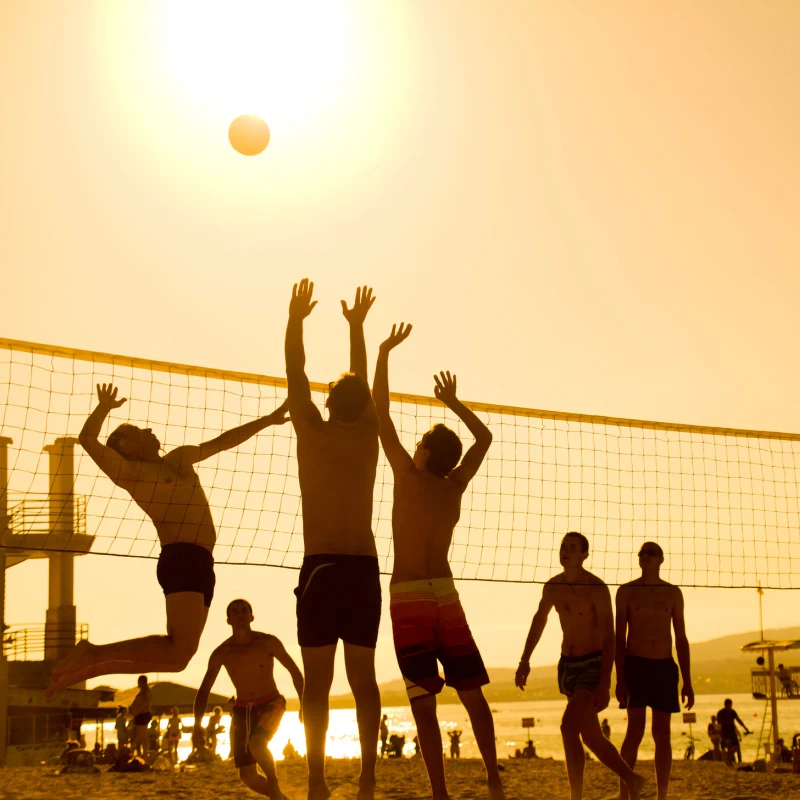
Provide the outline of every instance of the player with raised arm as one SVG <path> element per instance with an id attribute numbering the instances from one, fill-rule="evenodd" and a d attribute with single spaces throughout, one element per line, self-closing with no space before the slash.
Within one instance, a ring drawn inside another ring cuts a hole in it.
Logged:
<path id="1" fill-rule="evenodd" d="M 279 639 L 272 635 L 252 630 L 251 626 L 254 619 L 251 604 L 242 598 L 230 602 L 227 608 L 227 621 L 232 629 L 232 636 L 214 650 L 210 657 L 207 670 L 195 697 L 193 741 L 196 747 L 202 747 L 205 740 L 202 722 L 207 706 L 209 694 L 221 669 L 225 668 L 236 690 L 236 700 L 232 714 L 231 737 L 231 752 L 242 783 L 254 791 L 275 800 L 286 800 L 280 789 L 273 758 L 268 745 L 277 730 L 286 707 L 286 700 L 278 691 L 274 678 L 274 663 L 276 659 L 289 672 L 301 703 L 301 721 L 304 686 L 303 675 Z M 258 773 L 259 766 L 264 775 Z"/>
<path id="2" fill-rule="evenodd" d="M 79 437 L 80 443 L 100 469 L 118 486 L 126 491 L 154 523 L 161 545 L 156 575 L 166 597 L 167 635 L 154 635 L 102 645 L 81 641 L 53 674 L 45 696 L 50 697 L 58 690 L 100 675 L 123 673 L 181 672 L 196 652 L 205 623 L 215 586 L 213 551 L 216 533 L 208 502 L 193 465 L 240 444 L 267 427 L 286 423 L 287 404 L 283 404 L 270 414 L 228 431 L 203 444 L 178 447 L 162 456 L 160 442 L 151 430 L 126 423 L 117 427 L 102 445 L 98 437 L 108 413 L 127 402 L 110 383 L 97 386 L 98 404 L 85 423 Z"/>
<path id="3" fill-rule="evenodd" d="M 421 438 L 412 457 L 399 440 L 390 413 L 388 362 L 390 351 L 407 338 L 412 328 L 401 323 L 380 346 L 373 389 L 380 426 L 380 439 L 394 476 L 394 498 L 392 514 L 394 565 L 390 587 L 390 606 L 396 655 L 405 682 L 434 799 L 446 800 L 447 795 L 436 696 L 446 684 L 455 688 L 468 713 L 487 772 L 487 785 L 491 799 L 500 800 L 505 797 L 498 770 L 493 718 L 481 687 L 490 681 L 471 633 L 450 570 L 448 554 L 455 527 L 460 517 L 462 495 L 482 463 L 493 439 L 490 430 L 456 397 L 456 376 L 444 371 L 435 377 L 435 396 L 459 417 L 476 439 L 459 464 L 463 446 L 457 434 L 442 424 L 437 424 Z M 438 661 L 442 663 L 445 679 L 440 678 Z"/>
<path id="4" fill-rule="evenodd" d="M 689 710 L 693 707 L 694 699 L 690 670 L 690 651 L 685 629 L 683 596 L 680 588 L 660 579 L 659 570 L 665 559 L 661 548 L 656 542 L 645 542 L 640 548 L 639 561 L 643 576 L 619 587 L 616 596 L 616 695 L 621 707 L 628 711 L 627 731 L 619 754 L 632 769 L 636 766 L 639 746 L 644 735 L 647 707 L 652 708 L 652 733 L 655 744 L 655 768 L 658 790 L 658 800 L 666 800 L 668 791 L 672 761 L 671 729 L 671 714 L 681 711 L 678 696 L 678 668 L 672 657 L 672 627 L 675 632 L 675 644 L 683 680 L 681 696 Z M 628 800 L 627 786 L 620 784 L 620 800 Z"/>
<path id="5" fill-rule="evenodd" d="M 541 638 L 551 609 L 556 608 L 563 632 L 562 653 L 558 666 L 559 690 L 569 699 L 562 719 L 561 730 L 572 800 L 582 800 L 585 757 L 584 744 L 626 784 L 631 800 L 639 800 L 644 778 L 634 773 L 622 759 L 613 744 L 603 735 L 597 715 L 609 705 L 611 675 L 614 664 L 614 622 L 610 594 L 604 582 L 583 567 L 589 551 L 588 539 L 578 532 L 569 532 L 562 539 L 559 556 L 563 571 L 549 580 L 543 588 L 541 601 L 533 619 L 515 678 L 516 685 L 523 690 L 530 672 L 530 656 Z"/>
<path id="6" fill-rule="evenodd" d="M 329 697 L 338 640 L 343 640 L 346 672 L 355 701 L 362 758 L 358 800 L 371 800 L 374 796 L 378 736 L 381 708 L 375 672 L 375 655 L 381 607 L 379 568 L 372 526 L 373 493 L 378 459 L 378 422 L 367 379 L 367 358 L 362 324 L 374 301 L 370 287 L 358 288 L 352 309 L 342 300 L 342 309 L 350 329 L 350 371 L 329 385 L 327 421 L 314 403 L 304 365 L 303 320 L 314 310 L 313 284 L 306 279 L 293 287 L 285 345 L 289 408 L 297 438 L 297 460 L 303 512 L 304 556 L 297 589 L 298 640 L 301 647 L 306 681 L 304 703 L 309 800 L 323 800 L 331 795 L 325 782 L 325 745 L 329 711 Z"/>

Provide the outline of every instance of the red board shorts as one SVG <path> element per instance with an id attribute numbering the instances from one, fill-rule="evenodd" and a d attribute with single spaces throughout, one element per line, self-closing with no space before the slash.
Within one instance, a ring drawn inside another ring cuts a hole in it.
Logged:
<path id="1" fill-rule="evenodd" d="M 250 702 L 236 703 L 233 709 L 231 731 L 231 749 L 235 766 L 240 768 L 252 765 L 257 763 L 249 749 L 250 739 L 253 734 L 257 734 L 265 738 L 267 742 L 271 741 L 278 728 L 286 707 L 286 702 L 283 696 L 276 692 Z"/>
<path id="2" fill-rule="evenodd" d="M 438 694 L 445 684 L 459 690 L 475 689 L 490 682 L 482 659 L 471 633 L 452 578 L 436 578 L 392 584 L 390 588 L 390 610 L 396 654 L 410 700 Z M 440 678 L 438 662 L 443 666 L 445 678 Z"/>

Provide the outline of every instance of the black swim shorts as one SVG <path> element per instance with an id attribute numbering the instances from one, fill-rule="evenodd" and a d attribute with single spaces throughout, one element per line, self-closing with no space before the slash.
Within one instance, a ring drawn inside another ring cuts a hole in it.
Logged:
<path id="1" fill-rule="evenodd" d="M 181 592 L 193 592 L 203 594 L 205 607 L 209 607 L 213 598 L 215 583 L 213 554 L 204 547 L 190 543 L 178 542 L 163 546 L 158 560 L 157 577 L 165 595 Z"/>
<path id="2" fill-rule="evenodd" d="M 377 557 L 362 555 L 322 554 L 305 557 L 300 571 L 299 584 L 295 591 L 297 600 L 298 640 L 301 647 L 316 647 L 334 644 L 340 639 L 347 643 L 372 648 L 376 648 L 381 609 L 381 590 Z"/>
<path id="3" fill-rule="evenodd" d="M 579 656 L 561 656 L 558 665 L 558 683 L 560 692 L 570 699 L 578 689 L 582 689 L 592 692 L 596 691 L 599 686 L 602 670 L 602 650 L 588 654 Z"/>
<path id="4" fill-rule="evenodd" d="M 249 746 L 252 736 L 259 735 L 269 742 L 276 733 L 286 708 L 285 698 L 275 692 L 249 703 L 236 703 L 233 709 L 231 727 L 231 751 L 236 769 L 258 763 L 250 751 Z"/>
<path id="5" fill-rule="evenodd" d="M 668 713 L 678 713 L 680 709 L 678 690 L 679 676 L 678 667 L 672 658 L 662 659 L 653 659 L 630 655 L 625 655 L 625 682 L 629 695 L 628 708 L 640 708 L 649 707 L 657 711 Z"/>
<path id="6" fill-rule="evenodd" d="M 146 726 L 151 722 L 152 718 L 152 712 L 142 712 L 134 717 L 134 724 L 137 726 Z"/>

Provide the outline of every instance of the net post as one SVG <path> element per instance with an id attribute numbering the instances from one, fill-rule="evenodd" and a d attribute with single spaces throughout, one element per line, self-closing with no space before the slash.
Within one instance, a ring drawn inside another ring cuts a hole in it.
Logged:
<path id="1" fill-rule="evenodd" d="M 12 444 L 12 439 L 8 437 L 0 437 L 0 634 L 4 643 L 5 635 L 5 589 L 6 555 L 1 543 L 9 528 L 8 501 L 7 489 L 8 485 L 8 445 Z M 7 760 L 8 718 L 8 664 L 4 647 L 0 644 L 0 767 L 6 766 Z"/>

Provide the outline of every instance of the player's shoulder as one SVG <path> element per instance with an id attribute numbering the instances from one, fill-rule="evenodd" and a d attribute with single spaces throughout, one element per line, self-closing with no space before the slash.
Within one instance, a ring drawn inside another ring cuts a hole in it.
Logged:
<path id="1" fill-rule="evenodd" d="M 545 589 L 550 588 L 556 587 L 565 583 L 565 577 L 563 571 L 551 577 L 544 585 Z"/>
<path id="2" fill-rule="evenodd" d="M 272 634 L 266 632 L 256 631 L 254 633 L 255 637 L 254 644 L 263 648 L 271 648 L 277 646 L 281 646 L 282 643 L 278 637 Z"/>
<path id="3" fill-rule="evenodd" d="M 584 571 L 581 582 L 596 589 L 603 589 L 608 590 L 607 584 L 599 577 L 588 571 Z"/>

